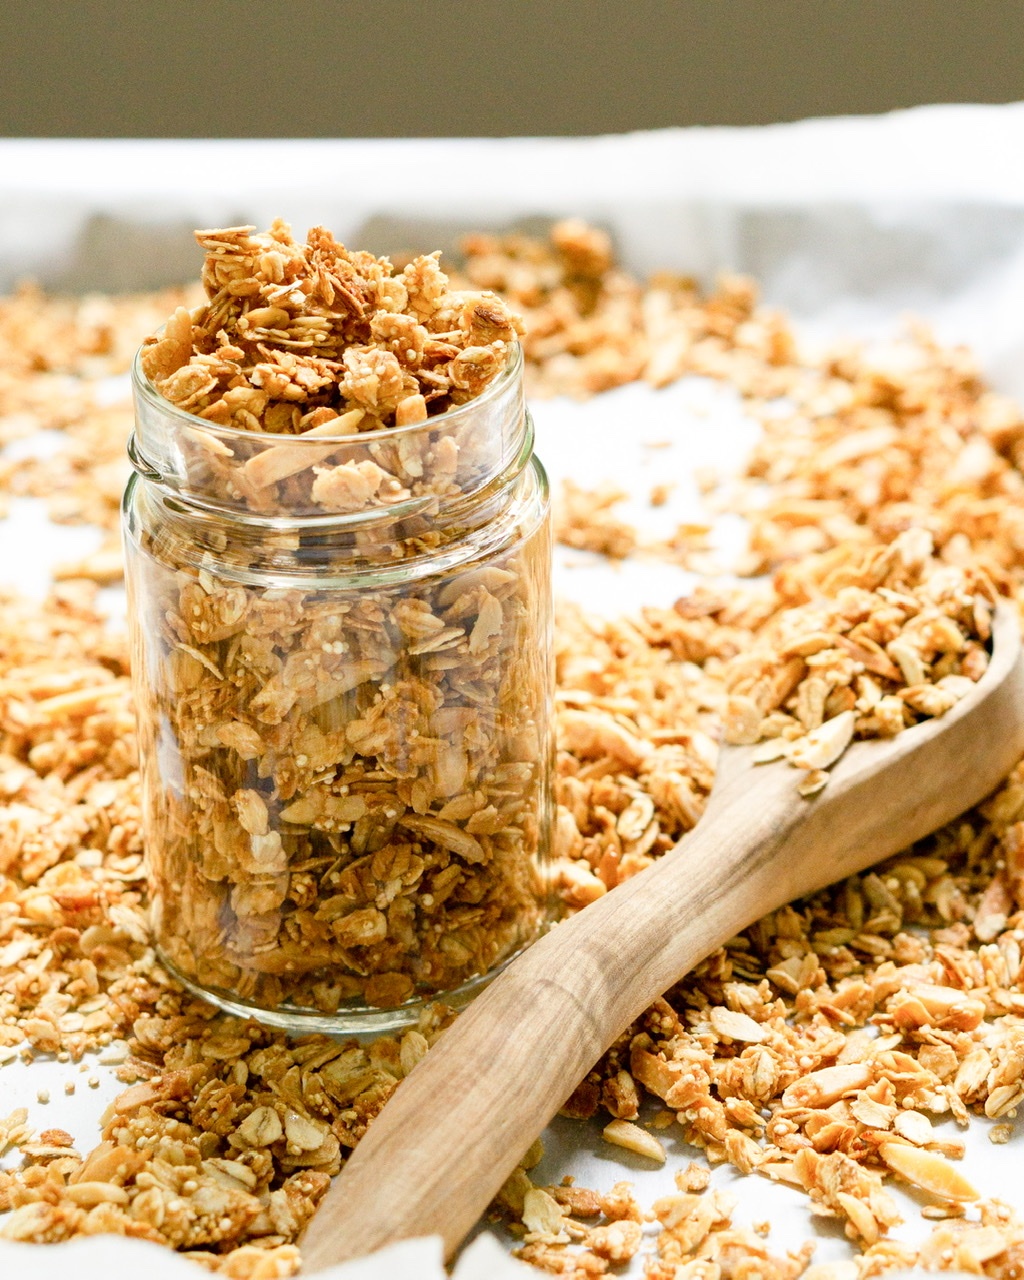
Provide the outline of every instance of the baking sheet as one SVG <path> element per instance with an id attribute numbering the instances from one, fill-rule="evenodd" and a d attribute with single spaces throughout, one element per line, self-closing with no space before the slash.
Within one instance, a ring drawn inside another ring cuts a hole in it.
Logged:
<path id="1" fill-rule="evenodd" d="M 52 288 L 142 288 L 194 276 L 200 258 L 190 235 L 194 226 L 289 218 L 300 231 L 321 220 L 342 238 L 376 250 L 451 248 L 468 228 L 540 225 L 553 216 L 581 213 L 611 228 L 626 266 L 639 273 L 670 266 L 710 281 L 720 268 L 757 274 L 768 301 L 789 308 L 808 340 L 825 341 L 834 333 L 891 334 L 910 310 L 931 320 L 944 340 L 970 342 L 996 386 L 1024 397 L 1024 103 L 1009 107 L 923 108 L 882 118 L 815 121 L 763 129 L 665 131 L 619 138 L 569 140 L 217 143 L 0 142 L 0 288 L 30 273 Z M 705 379 L 689 378 L 662 390 L 627 385 L 581 405 L 560 399 L 534 404 L 539 452 L 556 483 L 567 475 L 586 488 L 609 480 L 633 495 L 621 513 L 653 537 L 705 517 L 692 476 L 696 467 L 739 468 L 758 431 L 733 390 Z M 35 1127 L 66 1127 L 85 1149 L 97 1140 L 99 1114 L 119 1087 L 110 1070 L 88 1061 L 86 1070 L 40 1061 L 0 1069 L 0 1113 L 25 1104 Z M 547 1154 L 534 1179 L 555 1182 L 568 1173 L 585 1185 L 604 1187 L 623 1177 L 634 1180 L 642 1205 L 672 1188 L 672 1171 L 697 1154 L 668 1135 L 669 1162 L 660 1171 L 602 1142 L 599 1127 L 558 1120 L 546 1135 Z M 605 613 L 670 603 L 694 581 L 682 568 L 640 560 L 618 565 L 560 548 L 556 552 L 557 591 Z M 100 538 L 93 529 L 50 526 L 39 501 L 20 499 L 0 527 L 3 581 L 41 596 L 51 565 L 89 552 Z M 836 1227 L 810 1219 L 804 1197 L 784 1187 L 719 1168 L 713 1181 L 738 1193 L 737 1224 L 770 1219 L 775 1251 L 818 1239 L 817 1261 L 850 1256 Z M 44 1250 L 0 1244 L 0 1269 L 14 1277 L 74 1266 L 87 1280 L 139 1262 L 161 1277 L 195 1276 L 191 1265 L 165 1251 L 119 1240 L 95 1240 Z M 1020 1133 L 1002 1148 L 988 1144 L 984 1120 L 968 1131 L 966 1168 L 982 1193 L 1024 1203 L 1019 1185 Z M 337 1274 L 352 1277 L 440 1275 L 436 1246 L 428 1242 Z M 744 545 L 739 521 L 716 520 L 712 542 L 724 562 Z M 912 1242 L 926 1233 L 914 1200 L 901 1197 L 906 1223 L 893 1234 Z M 463 1256 L 480 1277 L 500 1274 L 495 1253 Z M 653 483 L 676 484 L 668 506 L 653 510 L 647 499 Z M 16 448 L 52 447 L 41 437 Z"/>

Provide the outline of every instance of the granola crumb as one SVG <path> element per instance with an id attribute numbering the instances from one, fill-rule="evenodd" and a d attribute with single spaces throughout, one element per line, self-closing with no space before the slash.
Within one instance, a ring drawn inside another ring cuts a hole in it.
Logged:
<path id="1" fill-rule="evenodd" d="M 685 1193 L 697 1193 L 705 1191 L 710 1184 L 711 1171 L 707 1166 L 690 1161 L 685 1169 L 676 1171 L 674 1178 L 678 1190 Z"/>

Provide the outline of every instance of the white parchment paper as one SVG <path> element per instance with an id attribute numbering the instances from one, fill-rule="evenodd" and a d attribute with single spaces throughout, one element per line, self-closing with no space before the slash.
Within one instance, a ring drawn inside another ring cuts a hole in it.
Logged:
<path id="1" fill-rule="evenodd" d="M 578 140 L 555 139 L 295 142 L 97 142 L 0 140 L 0 290 L 29 275 L 50 287 L 76 290 L 145 288 L 195 277 L 200 258 L 190 232 L 195 227 L 288 218 L 299 232 L 320 221 L 346 241 L 381 252 L 454 247 L 467 229 L 540 228 L 553 217 L 579 213 L 610 228 L 625 264 L 640 275 L 667 266 L 709 281 L 722 269 L 757 275 L 767 301 L 788 308 L 808 335 L 890 334 L 910 311 L 931 321 L 942 339 L 972 344 L 995 386 L 1024 398 L 1024 103 L 1004 107 L 926 107 L 877 118 L 817 120 L 757 129 L 693 129 Z M 692 474 L 697 467 L 738 468 L 757 431 L 729 387 L 690 377 L 664 390 L 629 385 L 581 405 L 559 400 L 534 404 L 540 454 L 556 482 L 567 476 L 588 487 L 610 479 L 633 495 L 623 514 L 654 535 L 704 515 Z M 85 1150 L 98 1139 L 98 1115 L 119 1087 L 107 1069 L 89 1063 L 101 1086 L 90 1090 L 76 1069 L 40 1061 L 0 1068 L 0 1114 L 25 1104 L 36 1127 L 64 1127 Z M 190 1280 L 194 1266 L 155 1245 L 97 1238 L 46 1249 L 0 1243 L 0 1277 L 54 1279 L 72 1270 L 84 1280 L 145 1270 L 157 1280 Z M 629 1177 L 644 1204 L 672 1188 L 671 1172 L 696 1154 L 668 1135 L 669 1164 L 660 1171 L 601 1142 L 599 1126 L 554 1122 L 539 1180 L 556 1182 L 566 1173 L 599 1188 Z M 693 580 L 679 568 L 640 562 L 617 566 L 560 549 L 556 553 L 556 589 L 592 608 L 615 613 L 674 600 Z M 5 583 L 42 596 L 52 565 L 93 549 L 96 531 L 48 525 L 40 502 L 18 499 L 0 529 L 0 572 Z M 714 1184 L 736 1190 L 740 1224 L 769 1219 L 777 1251 L 816 1237 L 819 1260 L 849 1256 L 838 1230 L 810 1219 L 804 1198 L 786 1188 L 718 1169 Z M 999 1195 L 1024 1212 L 1019 1133 L 1005 1147 L 990 1146 L 981 1120 L 969 1131 L 966 1170 L 984 1195 Z M 437 1240 L 411 1242 L 333 1273 L 341 1280 L 431 1280 L 442 1275 Z M 458 1280 L 526 1274 L 485 1233 L 462 1255 Z M 714 541 L 726 553 L 742 545 L 743 529 L 728 520 L 715 522 Z M 904 1196 L 904 1240 L 925 1235 L 917 1204 Z M 646 500 L 653 483 L 673 482 L 671 504 L 654 512 Z M 66 1077 L 80 1082 L 72 1098 L 62 1092 Z"/>

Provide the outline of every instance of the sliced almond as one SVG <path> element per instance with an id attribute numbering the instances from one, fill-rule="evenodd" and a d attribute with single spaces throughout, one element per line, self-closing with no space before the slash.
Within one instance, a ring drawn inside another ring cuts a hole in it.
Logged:
<path id="1" fill-rule="evenodd" d="M 880 1158 L 895 1172 L 912 1184 L 944 1200 L 963 1201 L 972 1201 L 979 1198 L 979 1194 L 970 1182 L 951 1163 L 941 1156 L 904 1143 L 885 1143 L 879 1149 Z"/>
<path id="2" fill-rule="evenodd" d="M 664 1147 L 653 1135 L 634 1123 L 619 1119 L 608 1124 L 603 1131 L 603 1138 L 612 1144 L 661 1164 L 667 1159 Z"/>
<path id="3" fill-rule="evenodd" d="M 797 767 L 809 770 L 825 770 L 836 762 L 846 750 L 852 740 L 857 717 L 853 711 L 844 711 L 825 722 L 792 744 L 789 751 L 789 761 Z"/>
<path id="4" fill-rule="evenodd" d="M 561 1234 L 564 1226 L 564 1217 L 560 1206 L 547 1192 L 539 1188 L 532 1188 L 525 1191 L 522 1220 L 528 1232 L 539 1235 L 556 1237 Z"/>
<path id="5" fill-rule="evenodd" d="M 781 1098 L 784 1107 L 811 1107 L 817 1109 L 830 1106 L 845 1096 L 857 1092 L 872 1083 L 874 1076 L 872 1068 L 863 1062 L 824 1068 L 803 1077 L 787 1088 Z"/>
<path id="6" fill-rule="evenodd" d="M 257 488 L 265 488 L 323 461 L 337 451 L 338 444 L 326 445 L 320 448 L 306 446 L 305 442 L 315 437 L 341 437 L 355 434 L 364 416 L 363 409 L 353 409 L 338 417 L 314 427 L 294 438 L 295 443 L 274 445 L 249 459 L 241 469 L 247 481 Z"/>
<path id="7" fill-rule="evenodd" d="M 714 1030 L 720 1036 L 739 1041 L 751 1043 L 759 1043 L 767 1037 L 765 1028 L 748 1015 L 722 1006 L 715 1006 L 710 1010 L 709 1019 Z"/>

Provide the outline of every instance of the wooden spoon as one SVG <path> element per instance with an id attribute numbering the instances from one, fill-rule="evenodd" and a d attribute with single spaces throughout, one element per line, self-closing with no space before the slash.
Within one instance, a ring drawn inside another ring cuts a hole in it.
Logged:
<path id="1" fill-rule="evenodd" d="M 785 762 L 754 766 L 751 747 L 724 747 L 712 795 L 700 823 L 669 854 L 547 934 L 498 976 L 444 1035 L 386 1105 L 334 1183 L 308 1229 L 302 1252 L 308 1272 L 369 1252 L 401 1238 L 440 1233 L 451 1256 L 535 1138 L 614 1039 L 661 994 L 708 954 L 760 917 L 785 903 L 841 879 L 912 844 L 986 797 L 1024 754 L 1024 673 L 1018 617 L 1009 605 L 996 610 L 991 663 L 977 687 L 941 718 L 928 720 L 893 739 L 855 742 L 833 769 L 825 791 L 806 801 L 795 793 L 800 774 Z"/>

